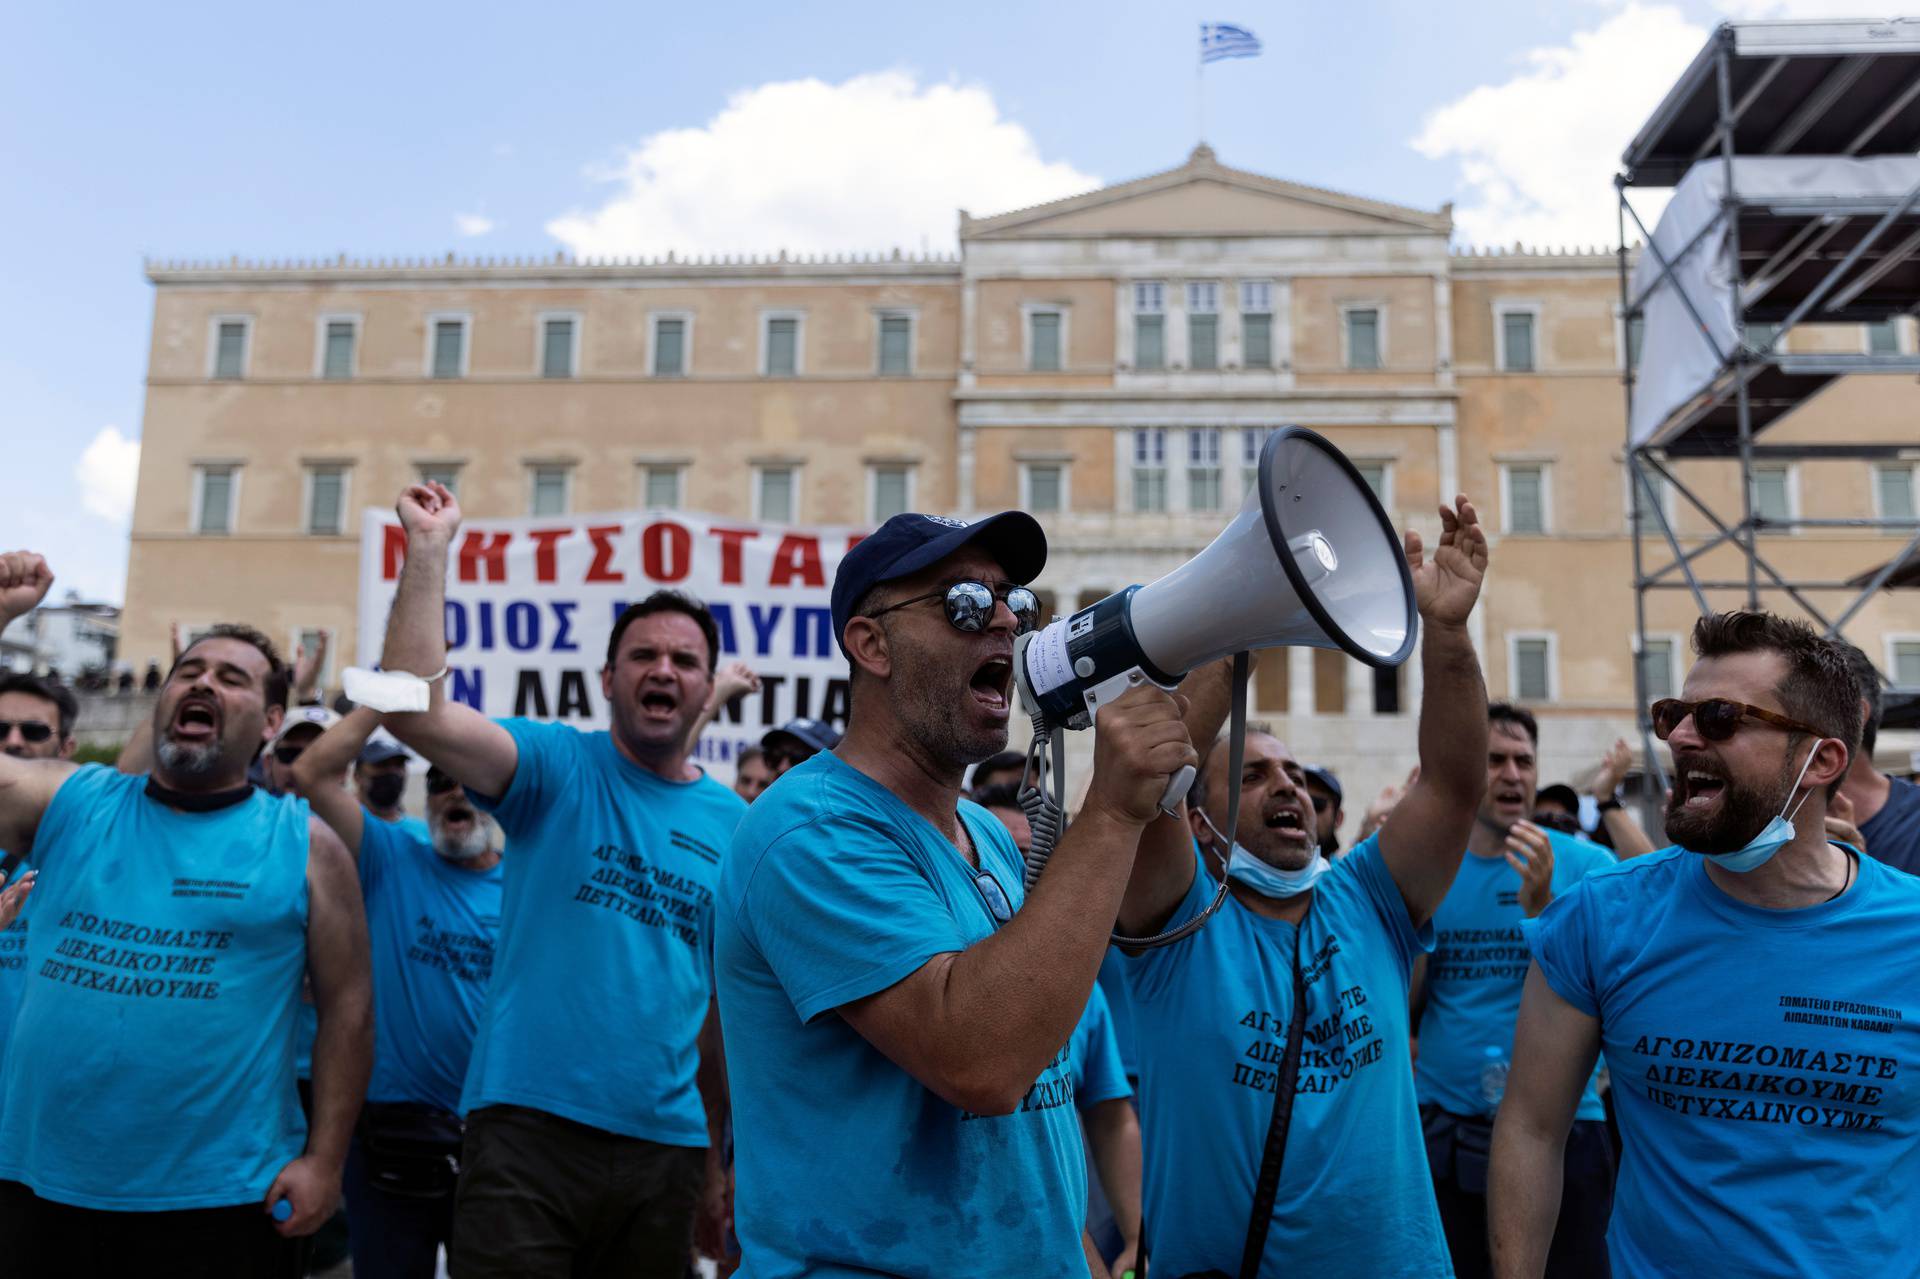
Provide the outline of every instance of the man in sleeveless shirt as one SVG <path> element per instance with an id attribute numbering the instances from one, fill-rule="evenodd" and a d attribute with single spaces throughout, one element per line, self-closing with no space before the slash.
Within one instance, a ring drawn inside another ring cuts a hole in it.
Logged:
<path id="1" fill-rule="evenodd" d="M 0 846 L 26 852 L 40 872 L 24 990 L 0 1089 L 0 1231 L 8 1273 L 52 1276 L 121 1274 L 249 1277 L 298 1274 L 302 1240 L 332 1212 L 372 1053 L 367 939 L 355 869 L 337 837 L 296 798 L 271 796 L 247 784 L 247 769 L 282 721 L 289 677 L 268 639 L 247 627 L 220 626 L 185 649 L 165 680 L 154 713 L 155 764 L 150 776 L 0 755 Z M 319 1016 L 313 1126 L 304 1123 L 295 1088 L 295 1018 L 303 970 L 310 973 Z M 53 579 L 40 555 L 0 554 L 0 627 L 36 605 Z"/>

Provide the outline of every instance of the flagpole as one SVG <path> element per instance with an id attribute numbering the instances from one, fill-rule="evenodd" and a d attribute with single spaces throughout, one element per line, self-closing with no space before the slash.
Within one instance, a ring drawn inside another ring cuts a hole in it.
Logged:
<path id="1" fill-rule="evenodd" d="M 1200 46 L 1196 53 L 1195 129 L 1196 133 L 1196 145 L 1204 143 L 1204 105 L 1204 60 L 1205 24 L 1201 24 L 1202 37 Z"/>

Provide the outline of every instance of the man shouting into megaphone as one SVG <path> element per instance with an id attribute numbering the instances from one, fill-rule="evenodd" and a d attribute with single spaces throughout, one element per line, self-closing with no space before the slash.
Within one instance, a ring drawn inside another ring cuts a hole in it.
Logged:
<path id="1" fill-rule="evenodd" d="M 1146 1151 L 1144 1233 L 1155 1279 L 1195 1275 L 1355 1277 L 1452 1273 L 1424 1152 L 1409 1056 L 1408 980 L 1413 959 L 1435 942 L 1429 919 L 1455 877 L 1486 779 L 1487 722 L 1485 686 L 1467 628 L 1489 558 L 1474 506 L 1462 496 L 1440 511 L 1443 535 L 1430 557 L 1412 531 L 1404 542 L 1423 630 L 1418 778 L 1384 827 L 1332 864 L 1318 852 L 1304 767 L 1271 732 L 1249 731 L 1240 776 L 1227 776 L 1229 750 L 1216 745 L 1193 788 L 1190 830 L 1171 820 L 1156 822 L 1143 839 L 1118 921 L 1122 934 L 1140 937 L 1179 925 L 1205 910 L 1216 894 L 1215 873 L 1227 876 L 1230 898 L 1210 924 L 1178 943 L 1128 957 L 1125 974 L 1133 1001 Z M 1226 663 L 1216 663 L 1187 680 L 1193 740 L 1210 740 L 1227 712 L 1230 684 Z M 1233 787 L 1240 788 L 1237 827 L 1222 832 Z"/>

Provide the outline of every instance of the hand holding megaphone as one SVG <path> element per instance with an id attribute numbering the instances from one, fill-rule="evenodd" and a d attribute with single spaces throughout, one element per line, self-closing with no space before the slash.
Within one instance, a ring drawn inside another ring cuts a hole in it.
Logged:
<path id="1" fill-rule="evenodd" d="M 1112 818 L 1143 827 L 1159 816 L 1170 778 L 1198 765 L 1198 756 L 1189 739 L 1185 721 L 1187 699 L 1143 681 L 1107 705 L 1096 720 L 1093 770 L 1085 806 L 1102 809 Z"/>

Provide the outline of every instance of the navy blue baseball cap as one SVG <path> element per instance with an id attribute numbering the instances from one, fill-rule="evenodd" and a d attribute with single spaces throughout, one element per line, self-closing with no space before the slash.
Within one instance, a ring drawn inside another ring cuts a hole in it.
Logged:
<path id="1" fill-rule="evenodd" d="M 1039 523 L 1025 511 L 1012 510 L 971 523 L 933 515 L 906 513 L 894 516 L 849 551 L 840 562 L 832 587 L 831 606 L 835 638 L 845 656 L 844 632 L 856 605 L 875 586 L 917 573 L 968 545 L 978 544 L 995 557 L 1010 581 L 1024 586 L 1040 574 L 1046 560 L 1046 537 Z"/>

